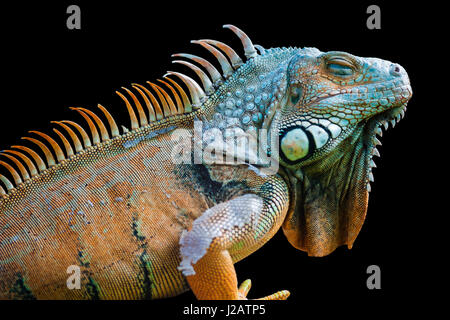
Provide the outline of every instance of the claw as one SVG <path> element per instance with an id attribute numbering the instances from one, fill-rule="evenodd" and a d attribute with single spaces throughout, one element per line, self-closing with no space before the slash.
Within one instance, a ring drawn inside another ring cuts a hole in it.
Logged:
<path id="1" fill-rule="evenodd" d="M 275 293 L 265 297 L 256 300 L 288 300 L 286 299 L 290 296 L 290 292 L 287 290 L 282 290 Z"/>
<path id="2" fill-rule="evenodd" d="M 238 289 L 238 293 L 240 298 L 242 299 L 246 299 L 248 293 L 251 287 L 251 281 L 252 280 L 248 279 L 241 283 L 241 284 Z"/>
<path id="3" fill-rule="evenodd" d="M 257 300 L 285 300 L 290 296 L 290 292 L 287 290 L 282 290 L 277 292 L 259 299 L 254 299 Z M 241 283 L 241 284 L 238 289 L 238 291 L 239 299 L 243 300 L 247 300 L 247 295 L 249 291 L 251 288 L 251 281 L 252 280 L 248 279 Z"/>

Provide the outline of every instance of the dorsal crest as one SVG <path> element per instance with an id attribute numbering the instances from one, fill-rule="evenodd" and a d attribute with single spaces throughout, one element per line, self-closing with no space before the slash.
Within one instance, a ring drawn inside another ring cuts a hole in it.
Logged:
<path id="1" fill-rule="evenodd" d="M 163 76 L 164 80 L 158 79 L 158 84 L 149 81 L 144 85 L 133 83 L 131 89 L 123 87 L 121 91 L 115 91 L 124 102 L 130 118 L 131 126 L 131 132 L 154 125 L 166 119 L 202 111 L 201 104 L 220 87 L 244 62 L 232 48 L 220 41 L 205 39 L 191 42 L 200 45 L 209 51 L 218 60 L 222 73 L 210 62 L 198 56 L 183 53 L 173 54 L 172 57 L 182 58 L 195 62 L 198 66 L 188 61 L 177 59 L 172 62 L 187 66 L 197 75 L 200 80 L 201 85 L 187 75 L 177 72 L 169 71 Z M 52 121 L 58 128 L 52 129 L 58 137 L 58 141 L 46 134 L 38 131 L 29 131 L 33 136 L 21 138 L 38 147 L 34 150 L 26 146 L 16 145 L 0 152 L 0 166 L 4 167 L 13 180 L 0 173 L 0 197 L 7 197 L 16 187 L 41 174 L 50 168 L 70 159 L 78 154 L 90 148 L 94 148 L 109 140 L 130 132 L 127 128 L 122 126 L 122 133 L 113 117 L 104 106 L 98 104 L 99 113 L 107 120 L 107 126 L 94 111 L 84 108 L 70 108 L 80 114 L 88 124 L 86 129 L 76 122 L 68 120 Z M 254 46 L 246 34 L 238 28 L 232 25 L 224 25 L 223 27 L 231 30 L 239 37 L 243 45 L 246 58 L 250 59 L 257 56 L 256 48 L 261 51 L 262 47 Z M 186 91 L 174 78 L 178 79 L 187 89 Z"/>

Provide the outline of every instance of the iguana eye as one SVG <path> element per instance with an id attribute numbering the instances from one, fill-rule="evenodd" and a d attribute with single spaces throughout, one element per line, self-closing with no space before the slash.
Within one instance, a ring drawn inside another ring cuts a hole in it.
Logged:
<path id="1" fill-rule="evenodd" d="M 340 76 L 349 76 L 353 74 L 354 70 L 353 65 L 347 61 L 343 59 L 334 59 L 327 61 L 327 69 L 332 73 L 335 75 Z"/>

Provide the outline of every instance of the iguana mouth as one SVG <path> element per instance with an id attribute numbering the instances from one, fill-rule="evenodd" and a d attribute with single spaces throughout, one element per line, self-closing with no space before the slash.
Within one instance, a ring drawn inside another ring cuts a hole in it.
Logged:
<path id="1" fill-rule="evenodd" d="M 374 181 L 372 170 L 376 166 L 373 160 L 373 156 L 380 157 L 380 154 L 376 147 L 382 143 L 378 140 L 377 136 L 382 137 L 384 131 L 388 130 L 389 124 L 393 127 L 404 118 L 407 104 L 412 95 L 412 91 L 409 84 L 404 86 L 396 88 L 396 90 L 401 93 L 394 95 L 399 104 L 391 108 L 381 112 L 372 117 L 366 122 L 363 134 L 363 138 L 366 142 L 368 147 L 367 166 L 367 188 L 370 192 L 370 182 Z"/>
<path id="2" fill-rule="evenodd" d="M 403 117 L 404 117 L 407 103 L 412 95 L 411 88 L 409 84 L 395 89 L 397 92 L 391 97 L 396 100 L 397 104 L 394 106 L 375 115 L 368 120 L 369 125 L 369 129 L 373 129 L 375 134 L 380 134 L 381 131 L 379 129 L 381 124 L 386 131 L 389 128 L 389 122 L 393 128 Z"/>

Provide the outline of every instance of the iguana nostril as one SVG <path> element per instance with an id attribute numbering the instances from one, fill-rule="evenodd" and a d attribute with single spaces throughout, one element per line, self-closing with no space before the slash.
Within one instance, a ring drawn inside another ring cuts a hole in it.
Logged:
<path id="1" fill-rule="evenodd" d="M 395 76 L 399 76 L 401 72 L 401 69 L 399 65 L 397 64 L 391 64 L 390 69 L 390 73 Z"/>

